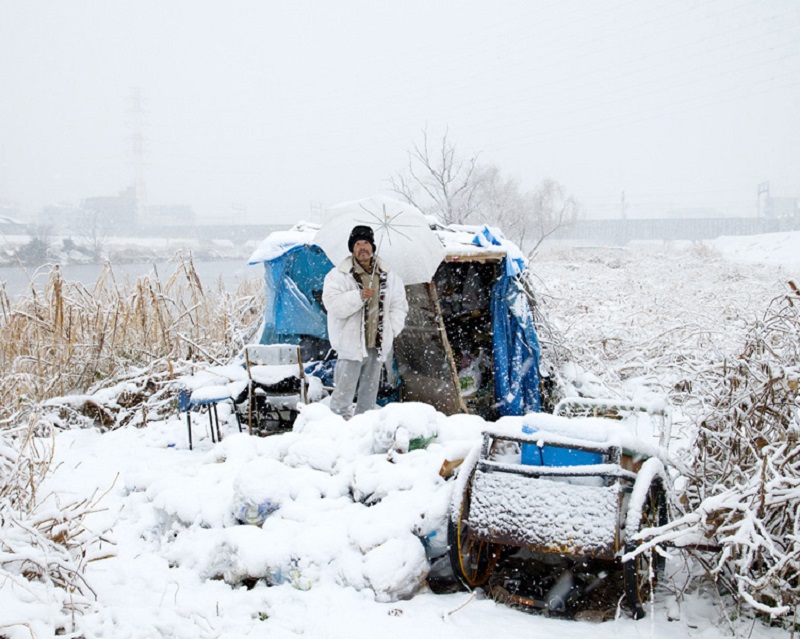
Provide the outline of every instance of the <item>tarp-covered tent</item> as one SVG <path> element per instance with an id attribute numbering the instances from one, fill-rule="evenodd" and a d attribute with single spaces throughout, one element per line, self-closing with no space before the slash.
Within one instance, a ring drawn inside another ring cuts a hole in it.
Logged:
<path id="1" fill-rule="evenodd" d="M 489 418 L 540 411 L 539 347 L 528 295 L 522 284 L 527 264 L 517 247 L 503 238 L 499 231 L 485 227 L 452 226 L 435 230 L 445 247 L 446 256 L 431 284 L 417 284 L 406 287 L 410 308 L 405 331 L 394 343 L 400 382 L 400 401 L 423 401 L 448 414 L 468 411 Z M 312 241 L 318 226 L 301 222 L 291 230 L 272 233 L 251 256 L 249 264 L 264 264 L 266 307 L 260 343 L 292 343 L 304 346 L 308 354 L 322 357 L 328 348 L 325 310 L 320 303 L 324 276 L 334 266 Z"/>
<path id="2" fill-rule="evenodd" d="M 310 339 L 327 341 L 328 337 L 325 311 L 322 306 L 321 295 L 324 277 L 333 266 L 323 251 L 309 242 L 309 234 L 300 226 L 290 231 L 273 232 L 250 258 L 249 264 L 263 263 L 265 270 L 265 314 L 260 340 L 261 344 L 282 343 L 300 344 Z"/>

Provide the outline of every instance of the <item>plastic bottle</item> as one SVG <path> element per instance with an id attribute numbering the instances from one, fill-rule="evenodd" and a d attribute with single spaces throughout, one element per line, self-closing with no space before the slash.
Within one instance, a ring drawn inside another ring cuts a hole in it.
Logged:
<path id="1" fill-rule="evenodd" d="M 423 544 L 425 548 L 426 556 L 429 560 L 434 559 L 443 555 L 447 552 L 448 544 L 446 534 L 437 534 L 436 530 L 429 532 L 423 539 Z"/>

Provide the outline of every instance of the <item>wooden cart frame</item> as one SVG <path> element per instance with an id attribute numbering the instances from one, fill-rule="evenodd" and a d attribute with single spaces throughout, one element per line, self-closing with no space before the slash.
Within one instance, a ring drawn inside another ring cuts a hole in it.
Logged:
<path id="1" fill-rule="evenodd" d="M 616 441 L 592 441 L 541 430 L 529 434 L 497 428 L 484 431 L 482 443 L 462 465 L 454 494 L 449 525 L 450 560 L 455 574 L 468 589 L 485 585 L 507 549 L 525 548 L 540 557 L 556 555 L 572 560 L 590 558 L 613 565 L 623 573 L 624 599 L 633 616 L 638 619 L 645 615 L 645 606 L 664 563 L 663 555 L 654 547 L 642 551 L 637 535 L 642 529 L 665 525 L 668 519 L 666 471 L 659 455 L 651 455 L 652 447 L 624 447 Z M 671 422 L 668 410 L 626 403 L 591 400 L 570 400 L 559 405 L 558 412 L 564 415 L 604 415 L 603 420 L 613 431 L 616 419 L 626 412 L 646 412 L 659 420 L 660 442 L 663 446 L 668 440 Z M 561 457 L 560 463 L 535 465 L 521 463 L 523 447 L 532 447 Z M 553 601 L 533 602 L 534 607 L 553 608 Z"/>

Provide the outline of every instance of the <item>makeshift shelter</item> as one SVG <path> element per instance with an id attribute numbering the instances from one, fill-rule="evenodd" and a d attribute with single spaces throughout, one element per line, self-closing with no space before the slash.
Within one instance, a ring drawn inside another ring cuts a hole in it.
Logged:
<path id="1" fill-rule="evenodd" d="M 387 379 L 395 378 L 391 400 L 426 402 L 446 414 L 473 413 L 492 420 L 504 415 L 519 415 L 540 410 L 539 346 L 530 305 L 531 296 L 525 284 L 527 263 L 518 248 L 493 228 L 473 226 L 439 226 L 432 222 L 432 228 L 445 247 L 445 258 L 430 283 L 405 286 L 410 308 L 405 329 L 395 342 L 394 361 Z M 322 367 L 313 364 L 334 357 L 327 339 L 326 317 L 321 298 L 324 276 L 334 265 L 312 241 L 319 226 L 302 222 L 290 230 L 272 233 L 251 256 L 249 264 L 264 264 L 266 307 L 260 343 L 299 343 L 310 372 L 325 375 Z"/>
<path id="2" fill-rule="evenodd" d="M 306 361 L 323 358 L 329 348 L 325 310 L 322 305 L 321 294 L 324 278 L 333 265 L 320 248 L 310 243 L 317 227 L 301 223 L 290 230 L 271 233 L 250 258 L 249 265 L 263 263 L 265 270 L 265 314 L 259 342 L 263 344 L 284 343 L 297 344 L 303 346 L 303 354 Z"/>

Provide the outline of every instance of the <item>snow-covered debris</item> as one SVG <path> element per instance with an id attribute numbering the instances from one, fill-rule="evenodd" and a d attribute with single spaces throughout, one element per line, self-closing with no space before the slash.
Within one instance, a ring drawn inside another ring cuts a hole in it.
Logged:
<path id="1" fill-rule="evenodd" d="M 127 495 L 122 499 L 135 504 L 141 524 L 127 523 L 144 541 L 140 551 L 164 557 L 172 566 L 192 571 L 201 579 L 221 579 L 232 585 L 261 580 L 266 584 L 292 583 L 297 587 L 310 588 L 324 581 L 371 592 L 376 601 L 392 601 L 412 596 L 424 583 L 429 567 L 422 539 L 434 532 L 446 537 L 446 520 L 453 486 L 438 473 L 451 451 L 466 451 L 479 439 L 478 420 L 464 429 L 448 421 L 465 422 L 462 416 L 447 418 L 423 404 L 395 405 L 345 421 L 320 404 L 304 406 L 293 432 L 262 439 L 232 431 L 215 448 L 202 439 L 194 453 L 188 452 L 180 418 L 150 425 L 146 439 L 152 447 L 164 439 L 159 433 L 171 432 L 181 440 L 166 448 L 144 448 L 135 459 L 113 458 Z M 123 432 L 110 437 L 129 438 Z M 419 447 L 407 446 L 413 440 Z"/>

